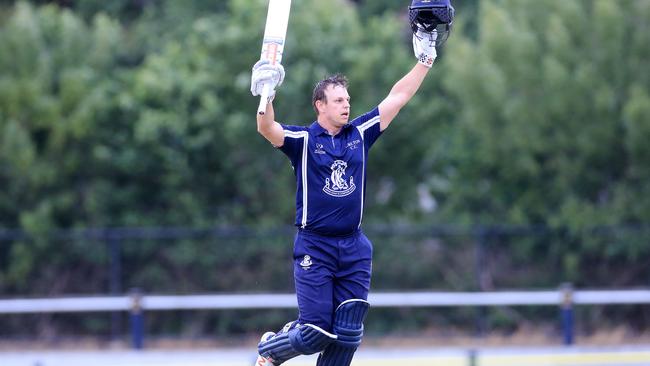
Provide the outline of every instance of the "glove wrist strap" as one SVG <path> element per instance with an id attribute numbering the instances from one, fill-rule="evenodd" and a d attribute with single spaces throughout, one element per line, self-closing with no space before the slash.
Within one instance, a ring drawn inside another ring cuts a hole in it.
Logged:
<path id="1" fill-rule="evenodd" d="M 435 59 L 430 55 L 424 54 L 426 53 L 421 53 L 418 57 L 418 62 L 428 68 L 431 68 Z"/>

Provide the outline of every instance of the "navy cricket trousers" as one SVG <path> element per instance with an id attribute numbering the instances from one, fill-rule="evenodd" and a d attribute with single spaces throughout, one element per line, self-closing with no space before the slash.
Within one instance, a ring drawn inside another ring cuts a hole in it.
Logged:
<path id="1" fill-rule="evenodd" d="M 340 303 L 350 299 L 360 299 L 367 300 L 370 285 L 372 261 L 372 245 L 368 238 L 360 230 L 348 236 L 340 237 L 324 236 L 303 230 L 299 230 L 295 237 L 294 248 L 294 277 L 299 309 L 299 322 L 313 324 L 322 328 L 327 331 L 332 331 L 334 312 Z"/>

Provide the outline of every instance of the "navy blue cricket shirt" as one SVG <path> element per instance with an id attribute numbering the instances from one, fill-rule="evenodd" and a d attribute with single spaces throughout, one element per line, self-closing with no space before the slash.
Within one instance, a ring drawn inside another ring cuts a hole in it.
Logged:
<path id="1" fill-rule="evenodd" d="M 337 135 L 332 136 L 316 122 L 308 126 L 282 125 L 284 132 L 284 144 L 280 148 L 289 158 L 294 169 L 297 184 L 296 199 L 296 220 L 295 225 L 305 230 L 324 235 L 340 236 L 350 234 L 358 230 L 362 220 L 365 195 L 366 170 L 368 151 L 381 134 L 378 107 L 352 120 Z"/>

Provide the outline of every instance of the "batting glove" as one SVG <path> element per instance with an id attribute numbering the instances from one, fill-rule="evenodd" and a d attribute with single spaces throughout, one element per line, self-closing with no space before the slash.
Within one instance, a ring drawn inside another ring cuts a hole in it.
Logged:
<path id="1" fill-rule="evenodd" d="M 261 95 L 265 85 L 270 85 L 272 91 L 270 97 L 274 96 L 276 87 L 282 84 L 285 76 L 285 72 L 283 66 L 280 64 L 271 65 L 268 60 L 259 60 L 253 67 L 251 81 L 251 92 L 253 96 L 257 96 Z"/>
<path id="2" fill-rule="evenodd" d="M 435 30 L 432 32 L 427 32 L 421 29 L 417 29 L 419 30 L 413 34 L 413 47 L 414 53 L 419 62 L 425 66 L 431 68 L 437 56 L 437 53 L 435 48 L 437 36 L 437 32 Z"/>

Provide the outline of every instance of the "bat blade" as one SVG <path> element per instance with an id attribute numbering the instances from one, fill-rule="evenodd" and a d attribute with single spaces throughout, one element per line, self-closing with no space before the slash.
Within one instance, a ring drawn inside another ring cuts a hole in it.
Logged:
<path id="1" fill-rule="evenodd" d="M 270 0 L 269 3 L 263 40 L 260 59 L 267 60 L 273 65 L 281 63 L 282 59 L 288 25 L 291 4 L 291 0 Z M 261 115 L 265 113 L 268 97 L 270 90 L 265 88 L 261 96 L 258 112 Z"/>

